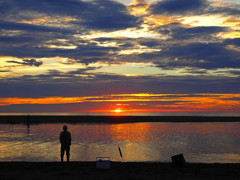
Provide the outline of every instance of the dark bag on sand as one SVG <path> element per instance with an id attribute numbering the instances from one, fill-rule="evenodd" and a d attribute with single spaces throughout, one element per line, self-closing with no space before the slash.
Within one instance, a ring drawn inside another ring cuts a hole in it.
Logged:
<path id="1" fill-rule="evenodd" d="M 187 165 L 186 164 L 186 162 L 184 157 L 183 154 L 179 154 L 171 157 L 172 161 L 172 163 L 175 167 L 179 167 Z"/>

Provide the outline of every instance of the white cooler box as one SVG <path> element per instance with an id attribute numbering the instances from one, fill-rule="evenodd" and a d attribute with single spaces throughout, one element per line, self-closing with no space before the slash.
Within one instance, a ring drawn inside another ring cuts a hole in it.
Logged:
<path id="1" fill-rule="evenodd" d="M 96 166 L 97 168 L 108 169 L 110 168 L 110 157 L 96 157 Z"/>

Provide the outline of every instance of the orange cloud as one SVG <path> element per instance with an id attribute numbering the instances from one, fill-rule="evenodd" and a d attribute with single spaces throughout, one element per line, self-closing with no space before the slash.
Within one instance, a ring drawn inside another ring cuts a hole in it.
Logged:
<path id="1" fill-rule="evenodd" d="M 150 5 L 150 3 L 145 1 L 146 0 L 133 0 L 133 2 L 129 4 L 129 7 L 128 5 L 131 14 L 135 15 L 136 16 L 141 16 L 147 14 L 148 14 L 147 8 L 148 9 Z"/>
<path id="2" fill-rule="evenodd" d="M 219 36 L 223 38 L 239 38 L 240 36 L 240 30 L 232 30 L 234 31 L 227 32 L 223 32 L 219 33 Z"/>
<path id="3" fill-rule="evenodd" d="M 40 17 L 42 18 L 37 18 L 30 20 L 23 20 L 17 22 L 19 23 L 34 24 L 41 24 L 49 21 L 49 17 Z"/>
<path id="4" fill-rule="evenodd" d="M 174 17 L 170 17 L 159 15 L 152 15 L 144 18 L 145 22 L 146 22 L 151 25 L 159 26 L 168 24 L 176 22 L 181 22 L 184 20 L 179 20 L 178 18 Z"/>
<path id="5" fill-rule="evenodd" d="M 30 20 L 24 20 L 18 21 L 18 23 L 33 24 L 38 24 L 51 23 L 62 22 L 77 21 L 77 19 L 75 18 L 69 17 L 53 18 L 48 16 L 44 16 L 46 17 L 37 18 Z"/>
<path id="6" fill-rule="evenodd" d="M 0 98 L 0 106 L 6 106 L 16 104 L 60 104 L 81 103 L 88 102 L 109 103 L 113 103 L 116 105 L 113 107 L 106 107 L 102 109 L 96 110 L 91 110 L 91 106 L 89 111 L 93 112 L 158 112 L 181 111 L 240 111 L 240 94 L 146 94 L 114 94 L 99 96 L 73 97 L 55 97 L 33 98 L 20 98 L 16 97 L 6 98 Z M 120 104 L 120 102 L 128 102 L 128 104 Z M 145 102 L 143 103 L 137 103 L 139 102 Z"/>
<path id="7" fill-rule="evenodd" d="M 231 18 L 233 17 L 226 19 L 223 23 L 223 25 L 234 26 L 240 26 L 240 19 L 238 18 Z"/>
<path id="8" fill-rule="evenodd" d="M 137 16 L 144 16 L 143 18 L 145 25 L 147 24 L 152 26 L 156 26 L 168 24 L 175 22 L 179 22 L 183 21 L 175 17 L 170 17 L 159 15 L 151 15 L 148 9 L 151 3 L 144 0 L 133 0 L 132 4 L 131 2 L 128 7 L 131 14 Z"/>
<path id="9" fill-rule="evenodd" d="M 72 103 L 83 102 L 84 98 L 80 97 L 54 97 L 36 98 L 22 98 L 14 97 L 12 98 L 0 98 L 0 106 L 4 106 L 16 104 L 61 104 Z"/>

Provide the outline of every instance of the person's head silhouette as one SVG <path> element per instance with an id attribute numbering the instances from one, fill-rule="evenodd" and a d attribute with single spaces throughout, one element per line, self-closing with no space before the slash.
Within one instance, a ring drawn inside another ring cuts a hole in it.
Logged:
<path id="1" fill-rule="evenodd" d="M 68 129 L 67 125 L 64 125 L 63 128 L 64 132 L 65 131 Z"/>

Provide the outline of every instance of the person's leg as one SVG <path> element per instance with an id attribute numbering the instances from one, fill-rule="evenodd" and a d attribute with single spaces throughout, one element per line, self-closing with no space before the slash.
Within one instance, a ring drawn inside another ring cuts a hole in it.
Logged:
<path id="1" fill-rule="evenodd" d="M 69 162 L 70 156 L 70 146 L 67 146 L 66 149 L 67 162 Z"/>
<path id="2" fill-rule="evenodd" d="M 64 149 L 65 149 L 63 145 L 61 145 L 61 162 L 63 162 L 64 154 Z"/>

